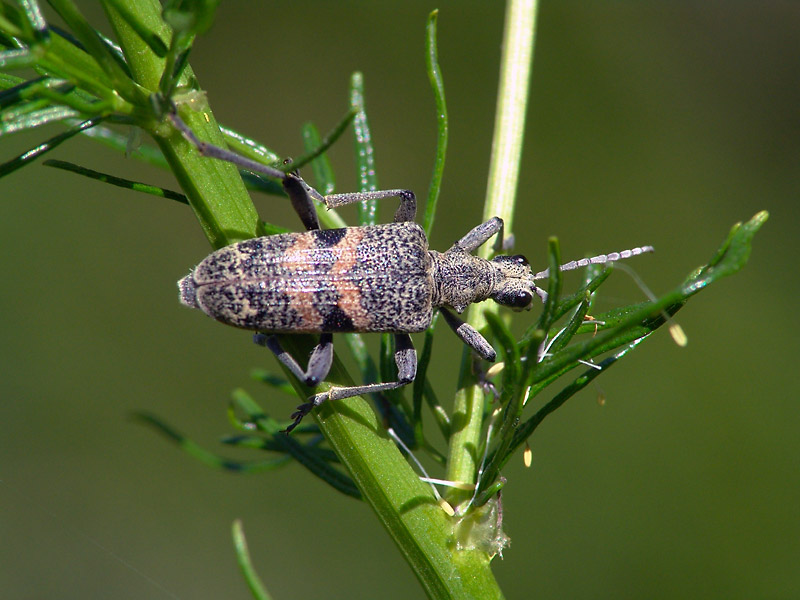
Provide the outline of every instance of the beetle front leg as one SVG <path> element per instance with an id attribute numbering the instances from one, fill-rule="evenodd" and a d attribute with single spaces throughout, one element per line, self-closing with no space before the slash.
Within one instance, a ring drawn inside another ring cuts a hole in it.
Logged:
<path id="1" fill-rule="evenodd" d="M 443 307 L 439 309 L 446 322 L 460 339 L 477 353 L 482 358 L 491 362 L 495 361 L 496 357 L 496 352 L 486 339 L 474 328 Z"/>
<path id="2" fill-rule="evenodd" d="M 507 250 L 513 243 L 513 236 L 509 236 L 504 242 L 504 223 L 502 219 L 498 217 L 494 217 L 487 221 L 477 226 L 470 231 L 454 244 L 452 248 L 457 248 L 466 252 L 470 253 L 482 245 L 496 234 L 498 235 L 494 250 L 498 251 L 502 249 Z"/>
<path id="3" fill-rule="evenodd" d="M 328 400 L 338 400 L 366 394 L 387 391 L 404 386 L 413 381 L 416 375 L 417 363 L 417 356 L 409 334 L 395 334 L 395 350 L 394 357 L 398 372 L 398 380 L 394 382 L 379 383 L 347 387 L 331 387 L 328 391 L 317 394 L 311 397 L 308 402 L 298 406 L 296 412 L 291 415 L 293 423 L 288 426 L 285 431 L 287 433 L 291 432 L 311 410 Z"/>

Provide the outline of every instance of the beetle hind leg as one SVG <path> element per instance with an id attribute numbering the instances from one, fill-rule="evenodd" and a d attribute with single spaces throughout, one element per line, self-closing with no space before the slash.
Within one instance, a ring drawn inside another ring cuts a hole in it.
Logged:
<path id="1" fill-rule="evenodd" d="M 238 154 L 226 148 L 223 148 L 200 140 L 187 124 L 181 118 L 175 109 L 166 116 L 170 121 L 186 140 L 196 147 L 198 151 L 201 155 L 229 162 L 242 168 L 282 180 L 286 178 L 286 174 L 282 171 L 273 167 L 258 162 Z"/>
<path id="2" fill-rule="evenodd" d="M 326 401 L 343 399 L 366 394 L 392 390 L 406 385 L 415 379 L 417 364 L 417 356 L 409 334 L 395 334 L 395 350 L 394 357 L 398 372 L 398 381 L 347 387 L 331 387 L 328 391 L 313 395 L 309 401 L 297 407 L 296 411 L 291 415 L 293 421 L 284 432 L 289 433 L 301 422 L 303 418 L 319 405 Z"/>
<path id="3" fill-rule="evenodd" d="M 317 230 L 321 228 L 313 201 L 317 200 L 323 203 L 329 209 L 353 203 L 395 197 L 400 198 L 400 204 L 394 216 L 394 222 L 414 221 L 416 214 L 416 196 L 409 190 L 383 190 L 338 194 L 323 196 L 301 178 L 297 172 L 286 172 L 271 166 L 265 165 L 224 148 L 200 140 L 178 114 L 174 108 L 167 116 L 173 125 L 202 155 L 232 163 L 239 167 L 280 180 L 284 189 L 300 219 L 307 230 Z"/>
<path id="4" fill-rule="evenodd" d="M 333 349 L 332 334 L 328 333 L 321 334 L 319 343 L 314 348 L 309 359 L 307 368 L 304 372 L 294 357 L 282 347 L 277 336 L 258 333 L 254 335 L 254 342 L 267 348 L 273 352 L 278 360 L 282 364 L 298 379 L 313 388 L 326 378 L 331 366 L 333 355 Z"/>

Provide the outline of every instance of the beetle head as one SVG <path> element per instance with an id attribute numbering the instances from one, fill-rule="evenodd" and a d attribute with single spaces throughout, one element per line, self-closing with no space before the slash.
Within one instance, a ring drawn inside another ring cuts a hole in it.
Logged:
<path id="1" fill-rule="evenodd" d="M 506 256 L 502 255 L 493 258 L 491 262 L 498 270 L 501 277 L 496 283 L 490 297 L 500 304 L 516 310 L 527 310 L 531 308 L 536 288 L 533 282 L 533 276 L 527 259 L 521 255 Z"/>

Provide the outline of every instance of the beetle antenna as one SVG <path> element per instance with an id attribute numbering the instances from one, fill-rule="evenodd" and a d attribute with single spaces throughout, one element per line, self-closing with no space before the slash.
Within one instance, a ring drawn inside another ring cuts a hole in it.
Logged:
<path id="1" fill-rule="evenodd" d="M 592 257 L 572 261 L 564 264 L 559 267 L 559 271 L 568 271 L 573 270 L 593 264 L 605 264 L 640 255 L 644 253 L 654 252 L 653 246 L 643 246 L 607 254 L 603 254 Z M 549 278 L 549 268 L 532 276 L 534 280 Z"/>

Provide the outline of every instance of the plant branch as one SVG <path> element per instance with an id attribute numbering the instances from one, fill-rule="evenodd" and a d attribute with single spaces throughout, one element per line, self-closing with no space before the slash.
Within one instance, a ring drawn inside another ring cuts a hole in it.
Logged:
<path id="1" fill-rule="evenodd" d="M 538 0 L 508 0 L 505 21 L 505 31 L 490 170 L 483 220 L 499 215 L 504 221 L 507 234 L 511 231 L 526 115 L 530 73 L 532 63 Z M 471 357 L 466 349 L 459 389 L 456 395 L 453 416 L 453 434 L 451 438 L 447 480 L 475 484 L 479 459 L 476 451 L 481 445 L 482 418 L 484 410 L 482 387 L 470 385 L 467 364 Z M 487 324 L 481 310 L 497 311 L 494 304 L 488 307 L 477 305 L 470 310 L 468 323 L 479 330 Z M 450 497 L 458 503 L 468 501 L 470 495 L 454 489 Z M 488 259 L 492 248 L 487 244 L 480 248 L 479 255 Z"/>

